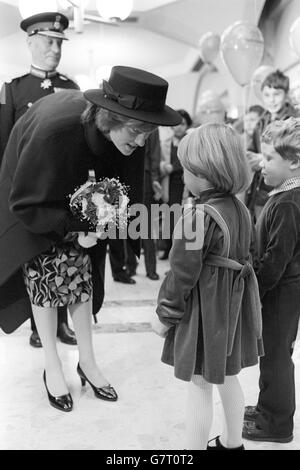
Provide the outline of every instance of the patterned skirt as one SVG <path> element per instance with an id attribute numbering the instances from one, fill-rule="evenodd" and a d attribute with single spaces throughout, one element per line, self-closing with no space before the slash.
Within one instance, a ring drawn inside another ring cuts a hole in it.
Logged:
<path id="1" fill-rule="evenodd" d="M 61 307 L 89 301 L 92 295 L 92 291 L 91 260 L 85 249 L 80 246 L 77 241 L 77 235 L 68 235 L 61 244 L 54 246 L 46 252 L 40 254 L 25 264 L 23 266 L 24 279 L 28 295 L 32 304 L 41 307 Z"/>

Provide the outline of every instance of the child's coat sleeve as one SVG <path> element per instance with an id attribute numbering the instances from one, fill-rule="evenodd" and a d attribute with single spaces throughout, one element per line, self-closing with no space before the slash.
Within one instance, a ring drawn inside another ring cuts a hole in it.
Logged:
<path id="1" fill-rule="evenodd" d="M 200 209 L 191 208 L 180 219 L 177 224 L 174 231 L 172 248 L 170 254 L 170 265 L 171 269 L 166 276 L 160 289 L 158 297 L 158 306 L 156 311 L 162 323 L 171 326 L 179 322 L 184 314 L 185 306 L 185 302 L 199 278 L 202 267 L 203 247 L 204 237 L 209 221 L 209 217 Z"/>

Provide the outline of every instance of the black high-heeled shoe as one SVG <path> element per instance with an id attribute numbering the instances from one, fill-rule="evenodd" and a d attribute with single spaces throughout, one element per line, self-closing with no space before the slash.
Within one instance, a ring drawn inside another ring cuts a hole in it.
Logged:
<path id="1" fill-rule="evenodd" d="M 228 448 L 222 445 L 219 438 L 221 437 L 219 436 L 217 436 L 209 441 L 207 446 L 207 450 L 245 450 L 244 445 L 239 446 L 234 448 Z M 215 441 L 216 446 L 210 446 L 209 443 L 213 441 Z"/>
<path id="2" fill-rule="evenodd" d="M 78 362 L 77 371 L 77 372 L 81 380 L 82 387 L 83 386 L 85 386 L 86 382 L 88 382 L 92 388 L 96 397 L 100 399 L 101 399 L 109 401 L 117 401 L 118 397 L 118 396 L 115 390 L 110 384 L 106 386 L 101 387 L 97 387 L 93 385 L 82 370 Z"/>
<path id="3" fill-rule="evenodd" d="M 71 396 L 70 393 L 68 394 L 56 397 L 52 396 L 49 391 L 47 386 L 46 379 L 46 372 L 44 371 L 43 375 L 43 379 L 48 396 L 49 401 L 50 405 L 61 411 L 68 412 L 72 411 L 73 407 L 73 401 Z"/>

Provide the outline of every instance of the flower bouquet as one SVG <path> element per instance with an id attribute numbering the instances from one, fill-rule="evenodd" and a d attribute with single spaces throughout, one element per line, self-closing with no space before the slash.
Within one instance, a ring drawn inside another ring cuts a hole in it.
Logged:
<path id="1" fill-rule="evenodd" d="M 96 230 L 98 237 L 104 232 L 108 224 L 113 224 L 119 228 L 126 227 L 128 217 L 127 208 L 129 201 L 127 194 L 128 188 L 120 183 L 119 179 L 113 178 L 105 178 L 97 182 L 93 181 L 88 181 L 76 190 L 74 194 L 70 196 L 70 207 L 73 214 L 82 220 L 87 220 L 90 224 L 92 230 Z M 80 234 L 78 238 L 79 244 L 84 247 L 91 247 L 97 243 L 97 235 L 93 234 L 93 236 L 89 235 Z"/>

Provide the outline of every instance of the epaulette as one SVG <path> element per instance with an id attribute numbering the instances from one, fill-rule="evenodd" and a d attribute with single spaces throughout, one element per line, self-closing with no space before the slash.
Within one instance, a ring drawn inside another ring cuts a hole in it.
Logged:
<path id="1" fill-rule="evenodd" d="M 12 78 L 8 78 L 4 79 L 4 83 L 11 84 L 11 83 L 21 79 L 24 78 L 29 75 L 27 72 L 26 74 L 16 77 Z"/>
<path id="2" fill-rule="evenodd" d="M 75 82 L 74 79 L 73 79 L 67 75 L 65 74 L 58 73 L 59 78 L 65 81 L 70 81 Z"/>

